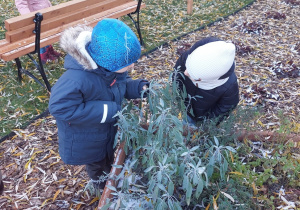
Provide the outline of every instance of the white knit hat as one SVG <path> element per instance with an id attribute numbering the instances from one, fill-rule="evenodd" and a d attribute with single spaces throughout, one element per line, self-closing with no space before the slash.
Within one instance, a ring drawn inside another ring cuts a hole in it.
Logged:
<path id="1" fill-rule="evenodd" d="M 192 52 L 187 58 L 186 63 L 186 67 L 187 71 L 191 78 L 191 79 L 195 80 L 194 84 L 198 87 L 206 90 L 215 88 L 225 83 L 229 78 L 222 79 L 218 79 L 226 73 L 227 73 L 233 64 L 235 56 L 235 44 L 229 43 L 222 41 L 214 41 L 216 42 L 211 42 L 199 47 Z"/>

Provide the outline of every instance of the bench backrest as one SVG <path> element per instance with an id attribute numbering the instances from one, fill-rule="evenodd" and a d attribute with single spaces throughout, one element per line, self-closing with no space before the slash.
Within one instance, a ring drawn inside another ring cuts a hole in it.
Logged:
<path id="1" fill-rule="evenodd" d="M 41 26 L 42 32 L 50 30 L 77 20 L 80 20 L 84 18 L 101 12 L 115 7 L 118 5 L 132 1 L 130 0 L 74 0 L 51 7 L 40 10 L 38 11 L 43 14 L 44 21 L 43 19 Z M 6 34 L 6 41 L 12 42 L 26 38 L 32 36 L 32 32 L 34 29 L 35 25 L 33 21 L 36 11 L 28 14 L 12 18 L 5 21 L 5 27 L 8 32 Z"/>
<path id="2" fill-rule="evenodd" d="M 43 47 L 58 41 L 62 31 L 69 27 L 80 24 L 88 25 L 93 27 L 95 25 L 103 18 L 117 18 L 135 11 L 137 5 L 137 1 L 131 0 L 74 0 L 24 15 L 23 15 L 9 19 L 5 21 L 5 27 L 7 31 L 5 40 L 0 40 L 0 57 L 4 60 L 11 60 L 27 53 L 34 51 L 35 43 L 35 35 L 33 31 L 35 28 L 35 24 L 33 21 L 36 13 L 39 12 L 43 14 L 43 20 L 41 23 L 41 37 L 40 46 Z M 143 3 L 140 8 L 145 7 Z"/>

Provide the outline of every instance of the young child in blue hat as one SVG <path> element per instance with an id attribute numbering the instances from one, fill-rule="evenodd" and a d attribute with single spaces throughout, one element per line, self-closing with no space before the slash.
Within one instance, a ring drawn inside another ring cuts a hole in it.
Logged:
<path id="1" fill-rule="evenodd" d="M 185 103 L 187 107 L 188 123 L 194 125 L 198 122 L 202 122 L 207 119 L 217 119 L 217 124 L 219 124 L 237 105 L 239 101 L 239 90 L 237 78 L 234 71 L 235 69 L 235 46 L 234 44 L 223 41 L 216 37 L 208 37 L 198 41 L 189 49 L 182 54 L 178 59 L 174 67 L 175 71 L 178 71 L 174 75 L 180 90 L 181 91 L 186 93 Z"/>
<path id="2" fill-rule="evenodd" d="M 133 68 L 135 63 L 139 58 L 141 54 L 141 47 L 138 39 L 132 30 L 124 23 L 116 19 L 103 19 L 93 28 L 82 26 L 73 27 L 68 29 L 62 34 L 60 42 L 61 47 L 68 53 L 65 58 L 64 66 L 67 71 L 60 77 L 52 89 L 49 104 L 49 111 L 56 119 L 58 129 L 59 143 L 59 153 L 62 159 L 66 164 L 77 165 L 86 165 L 86 170 L 93 183 L 98 183 L 100 188 L 105 187 L 105 182 L 99 183 L 99 177 L 109 173 L 114 156 L 113 144 L 117 130 L 115 114 L 121 109 L 122 100 L 125 98 L 132 99 L 140 98 L 142 90 L 146 88 L 149 83 L 145 80 L 141 79 L 134 80 L 129 77 L 127 72 Z"/>

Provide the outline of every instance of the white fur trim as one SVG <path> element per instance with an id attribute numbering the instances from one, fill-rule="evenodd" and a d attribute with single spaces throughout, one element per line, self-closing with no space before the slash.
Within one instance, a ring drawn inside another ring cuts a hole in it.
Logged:
<path id="1" fill-rule="evenodd" d="M 92 32 L 88 31 L 82 31 L 78 36 L 75 42 L 76 42 L 76 45 L 81 54 L 87 58 L 91 65 L 93 69 L 97 69 L 98 67 L 94 60 L 92 58 L 86 50 L 86 48 L 85 48 L 87 43 L 91 42 L 91 40 Z"/>

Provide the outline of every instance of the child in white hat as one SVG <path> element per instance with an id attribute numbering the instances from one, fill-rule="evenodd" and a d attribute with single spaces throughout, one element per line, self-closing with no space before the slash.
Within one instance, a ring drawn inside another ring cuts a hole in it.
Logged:
<path id="1" fill-rule="evenodd" d="M 221 40 L 215 37 L 208 37 L 197 42 L 188 50 L 183 53 L 178 59 L 174 68 L 176 72 L 175 77 L 180 90 L 184 92 L 184 88 L 188 94 L 185 99 L 185 103 L 188 109 L 188 122 L 194 124 L 205 119 L 218 118 L 218 123 L 222 121 L 237 105 L 239 101 L 239 90 L 237 78 L 234 72 L 235 66 L 235 45 Z"/>

